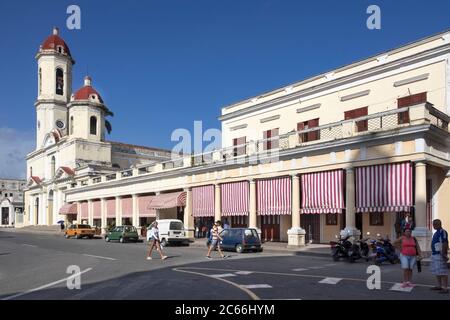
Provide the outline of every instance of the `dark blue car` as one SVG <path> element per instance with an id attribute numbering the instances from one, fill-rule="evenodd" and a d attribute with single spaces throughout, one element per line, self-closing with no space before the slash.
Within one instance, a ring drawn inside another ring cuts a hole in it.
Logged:
<path id="1" fill-rule="evenodd" d="M 250 228 L 230 228 L 228 229 L 224 229 L 220 234 L 222 239 L 220 247 L 225 250 L 232 250 L 241 253 L 245 251 L 253 251 L 262 252 L 263 250 L 259 236 L 256 229 Z"/>

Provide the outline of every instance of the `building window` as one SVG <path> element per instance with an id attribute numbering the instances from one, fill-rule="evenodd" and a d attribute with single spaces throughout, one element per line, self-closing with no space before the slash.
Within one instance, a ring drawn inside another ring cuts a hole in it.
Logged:
<path id="1" fill-rule="evenodd" d="M 90 134 L 93 135 L 97 135 L 97 118 L 94 116 L 93 115 L 90 119 Z"/>
<path id="2" fill-rule="evenodd" d="M 275 128 L 275 129 L 264 131 L 263 135 L 264 143 L 263 148 L 264 146 L 264 150 L 268 150 L 275 149 L 279 147 L 279 141 L 278 137 L 279 133 L 279 128 Z"/>
<path id="3" fill-rule="evenodd" d="M 34 168 L 30 167 L 30 177 L 33 176 L 33 169 Z"/>
<path id="4" fill-rule="evenodd" d="M 332 214 L 326 214 L 326 225 L 337 225 L 338 223 L 338 215 L 336 214 L 330 213 Z"/>
<path id="5" fill-rule="evenodd" d="M 400 108 L 412 106 L 418 104 L 427 102 L 427 92 L 423 92 L 421 93 L 420 93 L 404 97 L 397 100 L 398 106 L 398 108 Z M 398 124 L 402 124 L 409 123 L 410 121 L 409 115 L 409 111 L 405 111 L 398 114 Z"/>
<path id="6" fill-rule="evenodd" d="M 370 212 L 369 215 L 369 222 L 370 226 L 383 226 L 384 224 L 383 220 L 384 214 L 383 212 Z"/>
<path id="7" fill-rule="evenodd" d="M 55 174 L 55 159 L 54 155 L 51 159 L 51 178 L 54 178 Z"/>
<path id="8" fill-rule="evenodd" d="M 239 137 L 241 138 L 237 138 L 233 139 L 233 146 L 235 147 L 233 150 L 233 155 L 236 156 L 245 155 L 246 153 L 246 137 Z"/>
<path id="9" fill-rule="evenodd" d="M 308 131 L 310 132 L 300 134 L 299 137 L 301 142 L 308 142 L 318 140 L 320 139 L 320 130 L 316 130 L 318 131 Z M 297 131 L 301 131 L 314 128 L 319 126 L 319 118 L 315 119 L 314 119 L 303 122 L 298 123 L 297 126 Z"/>
<path id="10" fill-rule="evenodd" d="M 13 193 L 10 193 L 10 197 L 13 197 Z"/>
<path id="11" fill-rule="evenodd" d="M 70 121 L 70 134 L 73 134 L 74 132 L 74 120 L 73 116 L 71 116 Z"/>
<path id="12" fill-rule="evenodd" d="M 57 70 L 56 68 L 56 94 L 59 95 L 63 95 L 64 93 L 64 73 L 62 69 L 58 68 Z"/>
<path id="13" fill-rule="evenodd" d="M 368 115 L 368 107 L 362 107 L 364 108 L 360 108 L 351 110 L 344 112 L 344 119 L 346 120 L 359 118 Z M 364 120 L 360 121 L 356 121 L 356 128 L 357 132 L 361 132 L 368 131 L 368 120 Z"/>

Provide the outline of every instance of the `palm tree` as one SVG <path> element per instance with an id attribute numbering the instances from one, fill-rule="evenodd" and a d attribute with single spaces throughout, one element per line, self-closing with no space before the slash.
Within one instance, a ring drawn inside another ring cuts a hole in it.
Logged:
<path id="1" fill-rule="evenodd" d="M 110 133 L 111 135 L 112 130 L 112 126 L 110 122 L 111 121 L 109 121 L 105 119 L 105 127 L 109 135 Z M 109 110 L 107 110 L 105 114 L 105 117 L 109 116 L 113 117 L 114 115 L 114 113 Z"/>

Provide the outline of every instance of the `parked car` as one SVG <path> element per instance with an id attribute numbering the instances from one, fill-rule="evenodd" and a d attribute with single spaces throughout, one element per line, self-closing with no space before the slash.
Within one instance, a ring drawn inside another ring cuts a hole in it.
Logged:
<path id="1" fill-rule="evenodd" d="M 160 220 L 156 220 L 158 224 L 159 234 L 160 240 L 162 245 L 166 246 L 169 244 L 182 244 L 189 245 L 189 240 L 184 229 L 184 225 L 182 221 L 177 219 L 162 219 Z M 151 236 L 151 232 L 149 232 L 152 227 L 149 227 L 147 233 L 147 241 L 149 241 Z"/>
<path id="2" fill-rule="evenodd" d="M 252 228 L 229 228 L 221 231 L 220 235 L 222 239 L 220 247 L 225 250 L 231 250 L 236 252 L 241 253 L 245 251 L 249 251 L 262 252 L 263 249 L 260 238 L 256 229 Z"/>
<path id="3" fill-rule="evenodd" d="M 114 241 L 118 241 L 121 243 L 123 243 L 127 241 L 132 241 L 136 242 L 139 240 L 139 236 L 137 230 L 134 226 L 128 226 L 118 226 L 114 228 L 105 235 L 105 241 L 107 242 Z"/>
<path id="4" fill-rule="evenodd" d="M 95 235 L 95 229 L 90 226 L 91 225 L 85 224 L 72 224 L 66 229 L 65 234 L 65 238 L 74 237 L 78 239 L 85 237 L 87 237 L 91 240 Z"/>

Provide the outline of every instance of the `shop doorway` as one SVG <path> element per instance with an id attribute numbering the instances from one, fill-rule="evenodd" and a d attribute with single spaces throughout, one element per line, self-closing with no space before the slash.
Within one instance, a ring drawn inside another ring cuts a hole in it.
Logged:
<path id="1" fill-rule="evenodd" d="M 9 225 L 9 208 L 4 208 L 6 207 L 2 208 L 1 213 L 1 224 L 4 225 Z"/>
<path id="2" fill-rule="evenodd" d="M 264 215 L 262 216 L 261 217 L 261 232 L 262 240 L 266 242 L 269 241 L 280 241 L 280 216 L 278 215 Z"/>
<path id="3" fill-rule="evenodd" d="M 320 219 L 321 215 L 319 214 L 302 214 L 300 219 L 301 223 L 301 227 L 306 231 L 305 238 L 305 243 L 320 243 L 321 236 L 320 231 Z"/>

